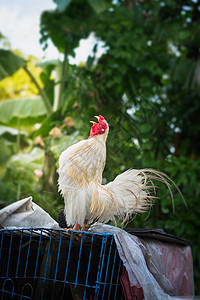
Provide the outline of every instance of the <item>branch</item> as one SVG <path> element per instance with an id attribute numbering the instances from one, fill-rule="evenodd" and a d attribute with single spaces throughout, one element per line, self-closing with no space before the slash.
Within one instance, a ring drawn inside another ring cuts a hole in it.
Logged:
<path id="1" fill-rule="evenodd" d="M 61 84 L 59 96 L 58 101 L 58 107 L 61 107 L 62 106 L 63 98 L 65 87 L 65 82 L 64 77 L 65 79 L 66 69 L 68 60 L 67 49 L 67 45 L 65 45 L 65 49 L 64 58 L 62 66 L 62 72 L 61 76 L 62 76 L 61 80 Z"/>
<path id="2" fill-rule="evenodd" d="M 50 101 L 47 96 L 44 90 L 42 89 L 33 75 L 28 69 L 27 66 L 22 67 L 29 76 L 37 88 L 40 94 L 46 108 L 48 116 L 49 116 L 53 113 Z"/>

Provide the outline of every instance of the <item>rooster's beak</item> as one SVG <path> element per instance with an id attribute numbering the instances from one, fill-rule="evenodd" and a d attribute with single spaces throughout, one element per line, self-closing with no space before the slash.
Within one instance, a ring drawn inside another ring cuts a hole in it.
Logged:
<path id="1" fill-rule="evenodd" d="M 98 122 L 99 120 L 99 116 L 95 116 L 93 117 L 97 118 Z M 97 124 L 97 123 L 93 121 L 89 121 L 93 124 Z"/>
<path id="2" fill-rule="evenodd" d="M 93 117 L 97 118 L 98 122 L 99 120 L 99 116 L 95 116 Z"/>

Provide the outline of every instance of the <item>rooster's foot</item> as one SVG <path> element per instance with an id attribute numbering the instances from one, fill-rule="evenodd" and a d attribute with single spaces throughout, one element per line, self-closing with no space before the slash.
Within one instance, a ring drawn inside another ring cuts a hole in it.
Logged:
<path id="1" fill-rule="evenodd" d="M 82 229 L 80 229 L 80 225 L 76 223 L 73 228 L 62 228 L 65 230 L 69 233 L 69 232 L 74 231 L 87 231 L 88 221 L 89 220 L 85 220 L 84 223 L 84 227 L 83 225 Z"/>
<path id="2" fill-rule="evenodd" d="M 88 231 L 87 227 L 88 225 L 88 220 L 85 220 L 84 223 L 84 225 L 81 231 Z"/>
<path id="3" fill-rule="evenodd" d="M 75 224 L 73 228 L 67 228 L 67 232 L 72 231 L 80 231 L 80 227 L 79 224 Z"/>

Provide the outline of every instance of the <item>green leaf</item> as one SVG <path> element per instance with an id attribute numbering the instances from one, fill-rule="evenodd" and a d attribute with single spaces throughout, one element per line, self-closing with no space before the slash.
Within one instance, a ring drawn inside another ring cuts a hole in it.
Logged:
<path id="1" fill-rule="evenodd" d="M 41 98 L 36 98 L 34 99 L 16 99 L 8 100 L 0 102 L 0 122 L 7 124 L 14 118 L 18 118 L 22 119 L 30 117 L 32 118 L 46 115 L 47 112 L 44 104 Z"/>
<path id="2" fill-rule="evenodd" d="M 0 49 L 0 80 L 1 80 L 6 77 L 11 75 L 17 71 L 17 70 L 26 65 L 26 61 L 20 57 L 8 50 Z"/>
<path id="3" fill-rule="evenodd" d="M 51 150 L 54 155 L 54 156 L 58 161 L 58 159 L 60 155 L 65 149 L 83 139 L 83 137 L 76 134 L 79 132 L 75 132 L 74 134 L 65 136 L 61 136 L 60 138 L 54 139 L 52 140 L 51 145 Z"/>
<path id="4" fill-rule="evenodd" d="M 0 161 L 0 165 L 4 164 L 10 156 L 11 154 L 10 150 L 5 140 L 4 139 L 0 139 L 1 149 Z M 1 169 L 0 172 L 1 174 Z"/>
<path id="5" fill-rule="evenodd" d="M 53 126 L 55 126 L 56 122 L 59 122 L 60 120 L 60 111 L 61 109 L 58 110 L 52 113 L 52 115 L 44 120 L 43 121 L 40 128 L 38 130 L 34 131 L 33 138 L 37 137 L 38 136 L 45 137 L 49 135 L 49 133 Z"/>
<path id="6" fill-rule="evenodd" d="M 188 30 L 184 30 L 180 31 L 178 35 L 180 39 L 185 40 L 183 39 L 187 39 L 191 36 L 191 32 Z"/>
<path id="7" fill-rule="evenodd" d="M 37 62 L 36 65 L 37 66 L 41 67 L 43 70 L 49 69 L 47 68 L 50 66 L 56 66 L 58 64 L 59 60 L 53 59 L 52 60 L 44 61 L 40 62 L 42 61 Z"/>
<path id="8" fill-rule="evenodd" d="M 102 0 L 88 0 L 88 2 L 93 9 L 96 13 L 100 13 L 106 10 L 107 6 L 106 2 Z"/>
<path id="9" fill-rule="evenodd" d="M 142 124 L 140 127 L 141 134 L 142 133 L 146 133 L 151 131 L 152 130 L 152 126 L 149 124 Z"/>
<path id="10" fill-rule="evenodd" d="M 27 134 L 26 132 L 17 130 L 17 129 L 6 126 L 0 125 L 0 135 L 2 135 L 6 133 L 8 133 L 12 135 L 16 135 L 20 134 L 27 135 Z"/>
<path id="11" fill-rule="evenodd" d="M 151 150 L 152 148 L 152 144 L 148 142 L 147 143 L 143 143 L 142 146 L 143 149 L 146 150 Z"/>
<path id="12" fill-rule="evenodd" d="M 59 12 L 63 12 L 71 2 L 71 0 L 54 0 L 54 1 L 57 5 L 57 9 Z"/>
<path id="13" fill-rule="evenodd" d="M 37 147 L 36 147 L 29 153 L 25 153 L 27 154 L 21 153 L 17 154 L 12 156 L 11 161 L 14 162 L 19 162 L 23 165 L 27 165 L 26 164 L 30 165 L 31 163 L 36 164 L 42 166 L 44 161 L 44 150 L 41 149 Z"/>

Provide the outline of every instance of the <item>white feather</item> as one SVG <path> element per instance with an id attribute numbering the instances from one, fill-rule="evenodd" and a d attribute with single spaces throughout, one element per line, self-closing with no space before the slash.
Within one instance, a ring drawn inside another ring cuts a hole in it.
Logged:
<path id="1" fill-rule="evenodd" d="M 66 221 L 68 226 L 76 224 L 83 226 L 86 219 L 90 223 L 96 220 L 104 223 L 117 217 L 124 220 L 124 222 L 128 220 L 131 215 L 143 212 L 147 210 L 151 207 L 155 197 L 149 192 L 153 189 L 155 193 L 154 179 L 166 184 L 169 190 L 173 201 L 173 197 L 169 182 L 173 183 L 181 194 L 179 190 L 172 180 L 163 173 L 152 169 L 134 170 L 129 170 L 119 175 L 111 182 L 106 185 L 102 185 L 102 173 L 105 165 L 106 155 L 106 146 L 105 144 L 108 133 L 108 128 L 104 134 L 98 135 L 90 139 L 81 141 L 65 150 L 61 155 L 59 161 L 59 177 L 58 182 L 59 190 L 64 197 L 65 207 L 65 213 Z"/>
<path id="2" fill-rule="evenodd" d="M 59 160 L 59 165 L 58 174 L 59 172 L 58 184 L 59 190 L 64 197 L 66 221 L 68 225 L 72 225 L 76 223 L 83 226 L 85 219 L 90 220 L 91 210 L 91 200 L 93 192 L 92 186 L 97 186 L 102 180 L 102 173 L 105 165 L 106 155 L 105 135 L 100 135 L 90 139 L 81 141 L 76 144 L 71 146 L 61 153 Z M 97 199 L 93 197 L 94 200 Z"/>

